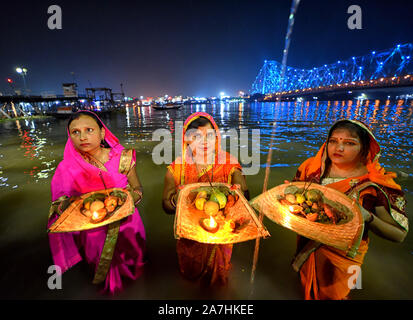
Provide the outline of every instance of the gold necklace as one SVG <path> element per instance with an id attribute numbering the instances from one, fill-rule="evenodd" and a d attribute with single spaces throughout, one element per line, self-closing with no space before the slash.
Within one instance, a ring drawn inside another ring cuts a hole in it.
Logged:
<path id="1" fill-rule="evenodd" d="M 100 169 L 101 169 L 105 168 L 104 163 L 95 157 L 90 154 L 86 152 L 80 152 L 82 156 L 86 161 Z"/>

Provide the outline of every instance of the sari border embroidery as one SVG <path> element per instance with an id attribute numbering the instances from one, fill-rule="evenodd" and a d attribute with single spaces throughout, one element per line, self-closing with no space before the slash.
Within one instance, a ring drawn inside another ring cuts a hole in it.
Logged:
<path id="1" fill-rule="evenodd" d="M 408 218 L 393 208 L 390 200 L 386 192 L 378 185 L 372 182 L 366 182 L 356 187 L 352 191 L 350 195 L 359 200 L 360 192 L 370 186 L 374 187 L 381 191 L 385 197 L 387 201 L 389 209 L 389 212 L 394 221 L 398 223 L 404 230 L 408 231 Z"/>
<path id="2" fill-rule="evenodd" d="M 104 281 L 109 270 L 112 261 L 114 250 L 116 246 L 118 236 L 120 227 L 120 221 L 118 221 L 108 225 L 108 229 L 104 245 L 102 251 L 99 263 L 96 270 L 93 281 L 93 284 L 98 284 Z"/>
<path id="3" fill-rule="evenodd" d="M 400 213 L 396 210 L 392 208 L 390 208 L 390 213 L 393 219 L 403 228 L 407 231 L 409 230 L 408 220 L 407 217 Z"/>
<path id="4" fill-rule="evenodd" d="M 302 266 L 307 260 L 311 254 L 319 248 L 319 247 L 323 244 L 317 241 L 311 240 L 304 246 L 304 247 L 294 258 L 292 262 L 292 267 L 294 271 L 299 272 Z"/>
<path id="5" fill-rule="evenodd" d="M 93 281 L 93 284 L 97 284 L 101 283 L 105 280 L 111 264 L 118 237 L 120 226 L 121 221 L 117 221 L 108 225 L 107 235 L 105 241 L 100 258 L 99 262 L 96 269 Z M 123 149 L 121 155 L 119 163 L 119 173 L 127 175 L 133 166 L 134 161 L 132 161 L 133 149 Z"/>
<path id="6" fill-rule="evenodd" d="M 119 173 L 126 175 L 128 175 L 130 171 L 134 164 L 133 157 L 133 149 L 123 149 L 121 153 L 121 155 L 119 163 Z"/>

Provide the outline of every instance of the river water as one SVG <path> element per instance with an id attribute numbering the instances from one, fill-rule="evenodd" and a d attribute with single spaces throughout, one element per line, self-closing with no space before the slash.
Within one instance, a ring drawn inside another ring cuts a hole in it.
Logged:
<path id="1" fill-rule="evenodd" d="M 173 217 L 162 212 L 161 197 L 166 165 L 153 163 L 152 151 L 159 142 L 151 140 L 155 129 L 167 129 L 174 136 L 181 121 L 194 112 L 205 111 L 213 116 L 224 135 L 230 129 L 249 132 L 249 141 L 236 150 L 241 154 L 243 147 L 250 151 L 253 145 L 259 150 L 259 166 L 256 174 L 246 176 L 251 198 L 261 193 L 273 121 L 275 121 L 274 148 L 268 189 L 293 177 L 298 166 L 306 159 L 315 154 L 325 139 L 329 128 L 337 119 L 346 118 L 361 120 L 370 126 L 382 147 L 381 163 L 388 170 L 400 173 L 398 180 L 407 194 L 407 212 L 411 212 L 413 200 L 413 115 L 413 104 L 393 103 L 382 101 L 321 101 L 298 103 L 237 103 L 185 106 L 178 110 L 159 111 L 146 107 L 129 108 L 124 113 L 115 113 L 102 119 L 124 146 L 137 149 L 137 170 L 145 191 L 145 198 L 138 207 L 147 231 L 148 262 L 143 276 L 129 285 L 115 298 L 126 299 L 303 299 L 298 276 L 289 265 L 295 249 L 295 234 L 265 218 L 264 223 L 271 234 L 270 238 L 261 241 L 260 251 L 254 285 L 249 283 L 254 246 L 254 241 L 234 245 L 230 282 L 228 287 L 218 292 L 205 290 L 181 278 L 178 268 L 173 231 Z M 91 277 L 86 266 L 81 262 L 62 276 L 62 290 L 48 290 L 48 268 L 52 263 L 45 227 L 50 203 L 50 182 L 54 171 L 62 156 L 67 137 L 65 128 L 67 120 L 45 119 L 0 122 L 0 299 L 95 299 L 104 298 L 91 283 Z M 410 234 L 402 244 L 392 243 L 372 234 L 369 249 L 362 268 L 362 288 L 352 290 L 351 299 L 413 299 L 413 238 Z M 259 142 L 252 136 L 252 129 L 260 129 Z"/>

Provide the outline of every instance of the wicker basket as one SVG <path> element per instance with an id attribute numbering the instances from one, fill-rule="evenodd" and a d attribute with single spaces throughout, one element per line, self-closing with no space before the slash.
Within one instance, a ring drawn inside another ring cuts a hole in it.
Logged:
<path id="1" fill-rule="evenodd" d="M 292 182 L 294 183 L 280 185 L 273 188 L 250 201 L 251 206 L 257 211 L 261 210 L 270 220 L 303 236 L 336 248 L 347 251 L 357 245 L 364 228 L 364 224 L 361 212 L 355 201 L 344 194 L 334 189 L 328 187 L 313 183 L 309 189 L 319 189 L 323 194 L 324 201 L 328 204 L 337 203 L 340 207 L 340 212 L 345 214 L 347 217 L 343 223 L 333 224 L 328 224 L 310 221 L 303 217 L 292 213 L 276 199 L 278 197 L 284 195 L 284 191 L 286 187 L 294 185 L 300 188 L 305 188 L 305 182 Z"/>
<path id="2" fill-rule="evenodd" d="M 98 228 L 120 220 L 134 213 L 134 206 L 133 199 L 129 192 L 125 189 L 115 188 L 111 188 L 111 189 L 96 191 L 82 195 L 79 200 L 74 201 L 70 205 L 60 216 L 49 229 L 48 232 L 52 233 L 56 233 L 80 231 Z M 102 221 L 98 223 L 91 223 L 90 218 L 82 214 L 80 210 L 84 199 L 96 193 L 108 194 L 115 190 L 124 192 L 127 196 L 127 197 L 124 203 L 106 218 Z"/>
<path id="3" fill-rule="evenodd" d="M 175 238 L 185 238 L 197 241 L 197 242 L 213 244 L 225 244 L 236 243 L 251 240 L 260 237 L 266 237 L 270 234 L 256 216 L 254 211 L 250 206 L 248 202 L 243 195 L 238 189 L 234 190 L 239 197 L 233 206 L 227 209 L 226 219 L 238 219 L 242 217 L 249 221 L 243 228 L 236 232 L 232 232 L 225 228 L 221 225 L 217 232 L 213 233 L 207 231 L 202 228 L 199 223 L 200 219 L 208 217 L 205 213 L 197 209 L 194 204 L 194 199 L 192 191 L 200 187 L 209 187 L 209 183 L 186 184 L 179 194 L 174 226 Z M 220 183 L 213 183 L 213 186 L 223 186 L 230 188 L 230 184 Z"/>

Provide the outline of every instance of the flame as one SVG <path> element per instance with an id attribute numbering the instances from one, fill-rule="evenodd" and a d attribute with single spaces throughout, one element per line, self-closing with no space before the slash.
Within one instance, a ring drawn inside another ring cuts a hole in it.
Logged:
<path id="1" fill-rule="evenodd" d="M 97 217 L 99 217 L 97 212 L 95 210 L 92 215 L 92 218 L 95 220 L 99 218 Z"/>
<path id="2" fill-rule="evenodd" d="M 209 223 L 209 227 L 211 228 L 215 228 L 217 224 L 215 220 L 212 216 L 210 216 Z"/>
<path id="3" fill-rule="evenodd" d="M 294 207 L 293 206 L 289 206 L 290 213 L 291 211 L 293 214 L 294 210 Z"/>

